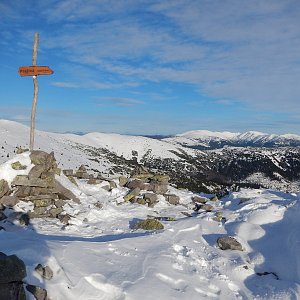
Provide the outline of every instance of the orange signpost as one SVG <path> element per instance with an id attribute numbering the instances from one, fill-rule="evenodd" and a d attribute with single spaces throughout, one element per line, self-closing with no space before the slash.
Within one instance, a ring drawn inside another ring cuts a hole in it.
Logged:
<path id="1" fill-rule="evenodd" d="M 53 70 L 52 70 L 47 66 L 23 66 L 19 68 L 18 72 L 20 76 L 30 76 L 45 75 L 49 75 L 53 74 Z"/>
<path id="2" fill-rule="evenodd" d="M 37 66 L 37 54 L 38 46 L 39 34 L 36 32 L 34 35 L 33 56 L 32 54 L 32 66 L 23 66 L 19 68 L 18 72 L 20 76 L 33 76 L 34 91 L 32 108 L 31 115 L 30 139 L 30 146 L 29 144 L 30 151 L 32 151 L 34 146 L 34 141 L 35 121 L 35 117 L 37 101 L 38 91 L 38 81 L 37 76 L 40 75 L 49 75 L 53 74 L 53 70 L 52 70 L 47 66 Z"/>

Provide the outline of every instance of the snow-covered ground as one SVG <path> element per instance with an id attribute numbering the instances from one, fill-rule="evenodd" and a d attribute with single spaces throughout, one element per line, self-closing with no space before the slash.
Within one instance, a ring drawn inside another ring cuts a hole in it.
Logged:
<path id="1" fill-rule="evenodd" d="M 0 231 L 0 251 L 9 254 L 17 254 L 27 265 L 27 282 L 46 288 L 51 300 L 72 299 L 92 300 L 105 299 L 146 299 L 273 299 L 300 299 L 300 194 L 288 194 L 271 190 L 257 190 L 243 189 L 214 202 L 210 201 L 214 208 L 211 212 L 193 213 L 191 199 L 194 194 L 185 190 L 178 190 L 171 187 L 169 192 L 180 196 L 180 205 L 175 206 L 168 203 L 160 195 L 160 202 L 152 208 L 137 204 L 123 203 L 123 196 L 128 192 L 127 188 L 118 187 L 109 192 L 105 191 L 100 185 L 89 185 L 84 181 L 78 181 L 78 188 L 63 175 L 57 178 L 62 184 L 73 191 L 81 200 L 80 205 L 70 201 L 63 207 L 72 217 L 69 226 L 65 226 L 57 219 L 33 219 L 28 227 L 23 227 L 18 224 L 3 223 L 4 230 Z M 173 217 L 176 221 L 162 221 L 165 230 L 157 231 L 132 230 L 131 225 L 139 219 L 145 219 L 149 216 Z M 226 235 L 234 236 L 243 246 L 243 251 L 219 249 L 216 243 L 217 238 Z M 9 180 L 13 177 L 8 167 L 12 161 L 17 160 L 31 168 L 28 154 L 24 153 L 0 167 L 1 177 Z M 50 266 L 54 273 L 53 279 L 45 282 L 33 269 L 39 263 Z M 14 211 L 27 211 L 28 203 L 20 202 L 14 207 Z M 215 221 L 216 212 L 221 212 L 225 219 L 221 222 Z M 102 203 L 103 208 L 97 208 L 94 204 L 98 202 Z M 266 272 L 263 276 L 255 274 Z M 29 300 L 34 298 L 28 294 Z"/>

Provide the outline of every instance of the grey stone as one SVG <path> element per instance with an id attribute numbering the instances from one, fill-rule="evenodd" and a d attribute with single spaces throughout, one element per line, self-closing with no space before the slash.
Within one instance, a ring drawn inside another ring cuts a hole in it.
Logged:
<path id="1" fill-rule="evenodd" d="M 101 188 L 107 191 L 110 191 L 110 185 L 104 185 L 106 186 L 101 186 Z"/>
<path id="2" fill-rule="evenodd" d="M 32 191 L 31 187 L 24 186 L 20 186 L 14 194 L 16 197 L 20 198 L 24 198 L 30 195 L 31 195 Z"/>
<path id="3" fill-rule="evenodd" d="M 46 207 L 50 206 L 53 202 L 54 201 L 53 199 L 49 199 L 45 198 L 46 199 L 39 199 L 31 200 L 33 203 L 35 207 Z"/>
<path id="4" fill-rule="evenodd" d="M 203 197 L 197 196 L 193 196 L 192 198 L 192 202 L 195 203 L 200 203 L 205 204 L 208 200 L 208 199 Z"/>
<path id="5" fill-rule="evenodd" d="M 68 214 L 64 214 L 64 215 L 61 214 L 56 217 L 60 220 L 61 223 L 65 224 L 69 224 L 69 222 L 71 218 L 72 217 Z"/>
<path id="6" fill-rule="evenodd" d="M 103 208 L 103 204 L 99 201 L 95 203 L 94 206 L 98 208 L 98 209 L 102 209 Z"/>
<path id="7" fill-rule="evenodd" d="M 56 200 L 58 199 L 58 195 L 56 194 L 51 193 L 49 194 L 44 194 L 44 195 L 42 194 L 29 196 L 25 197 L 26 202 L 27 201 L 31 201 L 43 199 L 47 199 Z"/>
<path id="8" fill-rule="evenodd" d="M 138 188 L 136 188 L 132 190 L 123 198 L 125 202 L 127 202 L 131 200 L 133 198 L 139 195 L 140 191 L 140 188 L 136 187 Z"/>
<path id="9" fill-rule="evenodd" d="M 170 178 L 168 175 L 160 174 L 156 174 L 158 175 L 154 175 L 151 179 L 151 183 L 153 181 L 163 184 L 168 184 L 168 182 Z"/>
<path id="10" fill-rule="evenodd" d="M 27 167 L 24 165 L 23 165 L 18 161 L 14 162 L 11 164 L 11 167 L 15 170 L 25 170 Z"/>
<path id="11" fill-rule="evenodd" d="M 41 174 L 46 171 L 46 169 L 45 165 L 35 165 L 30 171 L 28 175 L 29 180 L 30 179 L 33 179 L 40 178 Z"/>
<path id="12" fill-rule="evenodd" d="M 37 150 L 33 150 L 30 155 L 31 162 L 35 165 L 44 165 L 46 171 L 53 170 L 58 167 L 57 166 L 56 161 L 54 156 L 54 152 L 52 152 L 49 154 L 43 151 Z"/>
<path id="13" fill-rule="evenodd" d="M 56 218 L 59 214 L 63 212 L 63 209 L 61 208 L 51 208 L 51 210 L 50 208 L 48 212 L 50 215 L 50 217 Z"/>
<path id="14" fill-rule="evenodd" d="M 48 280 L 52 279 L 53 277 L 53 272 L 49 266 L 45 266 L 44 268 L 41 264 L 39 264 L 35 267 L 35 271 L 42 277 Z"/>
<path id="15" fill-rule="evenodd" d="M 87 184 L 89 184 L 94 185 L 99 184 L 103 182 L 101 179 L 94 178 L 90 178 L 87 182 Z"/>
<path id="16" fill-rule="evenodd" d="M 165 194 L 164 196 L 167 202 L 168 202 L 173 205 L 178 205 L 180 202 L 180 197 L 176 195 L 172 194 Z"/>
<path id="17" fill-rule="evenodd" d="M 128 181 L 128 178 L 124 176 L 120 176 L 119 179 L 119 185 L 122 187 L 126 185 Z"/>
<path id="18" fill-rule="evenodd" d="M 208 204 L 203 204 L 202 206 L 201 204 L 201 209 L 206 211 L 209 212 L 213 210 L 214 208 L 212 205 Z"/>
<path id="19" fill-rule="evenodd" d="M 77 170 L 74 176 L 80 179 L 89 179 L 89 174 L 87 172 L 78 170 L 78 172 Z"/>
<path id="20" fill-rule="evenodd" d="M 21 154 L 25 152 L 28 152 L 30 150 L 28 148 L 24 149 L 20 147 L 18 147 L 16 151 L 16 154 Z"/>
<path id="21" fill-rule="evenodd" d="M 127 181 L 126 187 L 128 187 L 130 189 L 140 188 L 140 190 L 143 190 L 145 186 L 145 184 L 142 180 L 138 179 L 133 179 L 135 180 L 132 180 L 128 182 Z"/>
<path id="22" fill-rule="evenodd" d="M 1 198 L 9 192 L 9 186 L 6 180 L 2 179 L 0 181 L 0 198 Z"/>
<path id="23" fill-rule="evenodd" d="M 58 208 L 60 208 L 64 206 L 65 205 L 65 201 L 61 199 L 57 199 L 59 200 L 55 200 L 54 205 Z"/>
<path id="24" fill-rule="evenodd" d="M 28 214 L 27 213 L 19 212 L 14 212 L 9 215 L 9 219 L 19 221 L 20 225 L 27 225 L 25 226 L 29 225 L 29 223 L 30 219 Z"/>
<path id="25" fill-rule="evenodd" d="M 109 181 L 110 186 L 110 190 L 115 189 L 113 188 L 117 188 L 117 184 L 113 181 Z"/>
<path id="26" fill-rule="evenodd" d="M 66 188 L 56 180 L 54 182 L 54 193 L 57 193 L 60 199 L 65 200 L 72 200 L 76 203 L 80 203 L 80 201 L 71 191 Z"/>
<path id="27" fill-rule="evenodd" d="M 43 217 L 47 215 L 48 217 L 48 212 L 47 214 L 48 208 L 46 207 L 35 207 L 33 212 L 30 212 L 30 217 L 36 218 L 41 217 Z"/>
<path id="28" fill-rule="evenodd" d="M 47 291 L 44 289 L 40 287 L 32 285 L 27 285 L 26 287 L 27 291 L 28 291 L 33 294 L 36 300 L 47 300 Z"/>
<path id="29" fill-rule="evenodd" d="M 27 276 L 26 272 L 26 268 L 24 262 L 15 255 L 12 255 L 8 256 L 3 253 L 1 253 L 0 258 L 0 283 L 4 283 L 17 282 L 21 281 Z"/>
<path id="30" fill-rule="evenodd" d="M 155 219 L 147 219 L 145 220 L 139 221 L 136 225 L 135 223 L 134 229 L 152 230 L 160 230 L 164 229 L 164 227 L 162 223 Z"/>
<path id="31" fill-rule="evenodd" d="M 220 237 L 217 239 L 217 243 L 220 248 L 220 249 L 224 250 L 228 250 L 228 249 L 232 250 L 236 250 L 243 251 L 242 245 L 234 238 L 229 236 L 225 236 L 227 237 Z"/>
<path id="32" fill-rule="evenodd" d="M 65 169 L 64 171 L 63 169 L 63 174 L 67 176 L 73 176 L 74 174 L 73 169 Z"/>
<path id="33" fill-rule="evenodd" d="M 10 283 L 0 283 L 0 300 L 26 300 L 25 290 L 24 289 L 23 282 L 12 282 Z"/>
<path id="34" fill-rule="evenodd" d="M 16 205 L 19 201 L 19 198 L 15 196 L 3 196 L 0 200 L 0 204 L 2 204 L 7 207 L 12 207 Z"/>
<path id="35" fill-rule="evenodd" d="M 158 201 L 158 196 L 156 194 L 152 193 L 145 193 L 144 196 L 144 198 L 149 207 L 153 207 Z"/>
<path id="36" fill-rule="evenodd" d="M 152 183 L 150 183 L 150 187 L 149 190 L 153 191 L 155 193 L 159 194 L 163 194 L 167 193 L 168 189 L 168 186 L 164 184 Z"/>
<path id="37" fill-rule="evenodd" d="M 30 180 L 28 176 L 24 175 L 17 175 L 14 179 L 12 183 L 12 186 L 23 186 L 36 187 L 40 187 L 44 188 L 53 187 L 54 183 L 53 181 L 49 181 L 45 179 L 35 178 L 31 179 Z"/>
<path id="38" fill-rule="evenodd" d="M 87 171 L 87 170 L 85 166 L 83 165 L 82 165 L 77 169 L 80 171 L 88 172 Z"/>

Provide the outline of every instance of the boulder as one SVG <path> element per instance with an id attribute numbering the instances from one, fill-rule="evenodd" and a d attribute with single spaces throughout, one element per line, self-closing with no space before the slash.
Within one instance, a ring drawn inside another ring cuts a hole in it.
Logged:
<path id="1" fill-rule="evenodd" d="M 35 165 L 30 171 L 28 175 L 29 180 L 30 179 L 33 179 L 40 178 L 41 174 L 46 171 L 46 169 L 45 165 Z"/>
<path id="2" fill-rule="evenodd" d="M 78 170 L 78 172 L 77 170 L 74 176 L 80 179 L 88 179 L 90 178 L 88 173 L 85 171 Z"/>
<path id="3" fill-rule="evenodd" d="M 226 237 L 220 237 L 217 239 L 217 243 L 221 250 L 228 250 L 228 249 L 232 250 L 236 250 L 243 251 L 242 245 L 234 238 L 229 236 L 224 236 Z"/>
<path id="4" fill-rule="evenodd" d="M 40 287 L 32 285 L 27 285 L 26 287 L 27 291 L 28 291 L 33 294 L 36 300 L 47 300 L 47 291 L 44 289 Z"/>
<path id="5" fill-rule="evenodd" d="M 50 216 L 50 217 L 55 218 L 61 213 L 63 212 L 63 209 L 61 208 L 52 208 L 48 210 L 48 212 Z"/>
<path id="6" fill-rule="evenodd" d="M 149 207 L 153 207 L 158 201 L 158 196 L 156 194 L 152 193 L 145 193 L 144 196 L 144 198 Z"/>
<path id="7" fill-rule="evenodd" d="M 195 203 L 200 203 L 205 204 L 208 200 L 208 199 L 203 197 L 197 196 L 193 196 L 192 198 L 192 202 Z"/>
<path id="8" fill-rule="evenodd" d="M 37 150 L 33 150 L 30 155 L 30 157 L 32 164 L 37 165 L 44 165 L 45 170 L 47 170 L 47 171 L 56 169 L 57 167 L 56 161 L 54 156 L 54 152 L 52 152 L 49 154 L 43 151 Z"/>
<path id="9" fill-rule="evenodd" d="M 126 185 L 128 181 L 128 178 L 124 176 L 120 176 L 119 179 L 119 185 L 122 187 Z"/>
<path id="10" fill-rule="evenodd" d="M 110 191 L 111 190 L 110 185 L 104 185 L 106 186 L 101 186 L 101 188 L 107 191 Z"/>
<path id="11" fill-rule="evenodd" d="M 64 171 L 63 169 L 63 174 L 66 176 L 73 176 L 74 174 L 73 169 L 65 169 Z"/>
<path id="12" fill-rule="evenodd" d="M 7 181 L 3 179 L 1 179 L 0 182 L 0 198 L 1 198 L 9 192 L 9 186 Z"/>
<path id="13" fill-rule="evenodd" d="M 154 175 L 151 179 L 151 183 L 152 181 L 157 182 L 163 184 L 168 184 L 168 182 L 170 178 L 168 175 L 160 174 L 156 174 L 158 175 Z"/>
<path id="14" fill-rule="evenodd" d="M 65 205 L 65 201 L 61 199 L 58 199 L 54 201 L 54 205 L 58 208 L 63 207 Z"/>
<path id="15" fill-rule="evenodd" d="M 24 149 L 20 147 L 19 146 L 16 150 L 16 154 L 21 154 L 25 152 L 28 152 L 30 150 L 28 148 Z"/>
<path id="16" fill-rule="evenodd" d="M 0 200 L 0 204 L 4 205 L 6 207 L 12 207 L 16 205 L 19 201 L 19 198 L 15 196 L 3 196 Z"/>
<path id="17" fill-rule="evenodd" d="M 160 230 L 164 229 L 164 227 L 162 223 L 155 219 L 148 219 L 140 221 L 134 225 L 134 229 L 152 230 Z"/>
<path id="18" fill-rule="evenodd" d="M 136 188 L 132 190 L 126 195 L 123 198 L 125 202 L 127 202 L 131 200 L 133 198 L 139 195 L 140 193 L 140 188 L 136 187 L 138 188 Z"/>
<path id="19" fill-rule="evenodd" d="M 212 205 L 208 204 L 204 204 L 202 205 L 201 205 L 200 209 L 204 210 L 208 212 L 212 211 L 214 208 Z"/>
<path id="20" fill-rule="evenodd" d="M 43 179 L 37 178 L 29 179 L 29 177 L 25 175 L 17 175 L 11 184 L 13 186 L 20 186 L 39 187 L 46 188 L 55 186 L 54 185 L 54 180 L 47 178 L 48 179 Z"/>
<path id="21" fill-rule="evenodd" d="M 146 199 L 142 198 L 137 198 L 136 201 L 132 201 L 132 203 L 137 203 L 141 205 L 146 205 L 147 203 Z"/>
<path id="22" fill-rule="evenodd" d="M 138 179 L 133 179 L 135 180 L 132 180 L 128 182 L 127 181 L 126 187 L 130 188 L 128 189 L 132 189 L 139 188 L 141 190 L 143 190 L 145 188 L 145 184 L 142 180 Z"/>
<path id="23" fill-rule="evenodd" d="M 23 282 L 19 281 L 20 282 L 2 283 L 0 283 L 0 300 L 26 300 L 25 290 L 24 289 Z"/>
<path id="24" fill-rule="evenodd" d="M 89 184 L 94 185 L 99 184 L 103 182 L 101 179 L 94 178 L 90 178 L 87 182 L 87 184 Z"/>
<path id="25" fill-rule="evenodd" d="M 11 167 L 15 170 L 25 170 L 27 167 L 23 165 L 18 161 L 14 162 L 11 164 Z"/>
<path id="26" fill-rule="evenodd" d="M 60 220 L 61 224 L 62 223 L 67 225 L 67 223 L 68 225 L 71 218 L 72 217 L 68 214 L 61 214 L 56 217 Z"/>
<path id="27" fill-rule="evenodd" d="M 46 207 L 50 206 L 53 202 L 53 199 L 45 198 L 43 199 L 39 199 L 31 200 L 33 203 L 35 208 L 36 207 Z"/>
<path id="28" fill-rule="evenodd" d="M 168 186 L 166 184 L 150 183 L 149 188 L 148 186 L 148 190 L 153 191 L 155 193 L 159 194 L 163 194 L 167 193 L 168 189 Z"/>
<path id="29" fill-rule="evenodd" d="M 51 215 L 48 212 L 48 208 L 46 207 L 35 207 L 33 211 L 31 211 L 28 213 L 30 218 L 41 218 L 48 217 Z"/>
<path id="30" fill-rule="evenodd" d="M 102 209 L 103 208 L 103 204 L 99 201 L 98 201 L 93 205 L 99 209 Z"/>
<path id="31" fill-rule="evenodd" d="M 59 198 L 63 200 L 73 200 L 74 202 L 79 204 L 80 202 L 80 201 L 71 191 L 66 188 L 60 183 L 56 180 L 54 182 L 54 193 L 58 194 Z"/>
<path id="32" fill-rule="evenodd" d="M 49 266 L 45 266 L 44 268 L 41 264 L 39 264 L 35 267 L 35 271 L 42 277 L 48 280 L 52 279 L 53 277 L 53 272 Z"/>
<path id="33" fill-rule="evenodd" d="M 167 202 L 168 202 L 173 205 L 178 205 L 180 202 L 180 197 L 176 195 L 172 194 L 165 194 L 164 196 Z"/>
<path id="34" fill-rule="evenodd" d="M 16 197 L 20 198 L 24 198 L 31 195 L 32 191 L 31 187 L 23 186 L 19 186 L 14 194 Z"/>
<path id="35" fill-rule="evenodd" d="M 115 188 L 117 188 L 117 184 L 113 181 L 109 181 L 110 189 L 111 190 Z"/>
<path id="36" fill-rule="evenodd" d="M 24 262 L 15 255 L 12 255 L 8 256 L 0 251 L 0 283 L 20 282 L 24 281 L 22 280 L 27 276 L 26 272 L 26 268 Z"/>

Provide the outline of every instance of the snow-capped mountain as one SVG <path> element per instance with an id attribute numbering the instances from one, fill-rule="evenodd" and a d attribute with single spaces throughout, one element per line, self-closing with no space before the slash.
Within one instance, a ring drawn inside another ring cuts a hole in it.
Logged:
<path id="1" fill-rule="evenodd" d="M 252 147 L 271 147 L 294 146 L 300 146 L 300 136 L 293 134 L 286 134 L 282 135 L 270 134 L 254 131 L 250 131 L 243 133 L 221 132 L 215 132 L 204 130 L 196 130 L 180 134 L 178 134 L 173 137 L 162 139 L 165 141 L 171 143 L 175 145 L 180 145 L 196 149 L 208 149 L 223 148 L 224 146 L 243 147 L 251 146 Z"/>
<path id="2" fill-rule="evenodd" d="M 54 151 L 60 165 L 64 168 L 77 168 L 84 163 L 90 171 L 99 172 L 108 177 L 116 177 L 120 174 L 128 174 L 139 164 L 143 164 L 147 167 L 166 173 L 171 177 L 172 183 L 182 188 L 187 188 L 193 191 L 200 191 L 211 192 L 224 187 L 233 185 L 275 188 L 293 191 L 299 190 L 300 174 L 300 152 L 298 147 L 253 148 L 231 147 L 206 151 L 191 148 L 199 148 L 198 139 L 200 135 L 207 139 L 202 144 L 215 142 L 221 144 L 226 140 L 253 141 L 270 141 L 273 137 L 255 132 L 250 132 L 242 134 L 225 132 L 219 133 L 214 133 L 207 131 L 195 131 L 177 136 L 172 140 L 171 138 L 160 140 L 145 137 L 103 133 L 91 133 L 81 136 L 73 134 L 62 134 L 36 131 L 35 148 L 44 150 L 48 152 Z M 28 148 L 29 128 L 16 122 L 0 120 L 0 163 L 5 162 L 8 157 L 12 157 L 17 147 Z M 287 135 L 282 137 L 297 141 L 297 136 Z M 180 138 L 186 140 L 186 144 L 173 141 Z"/>

